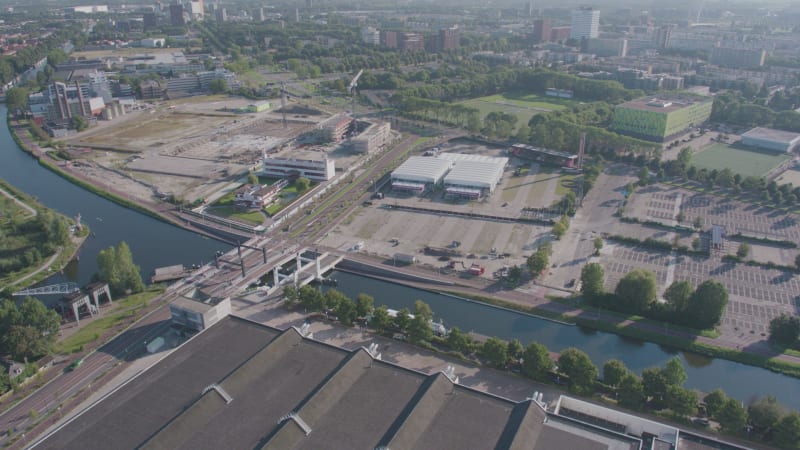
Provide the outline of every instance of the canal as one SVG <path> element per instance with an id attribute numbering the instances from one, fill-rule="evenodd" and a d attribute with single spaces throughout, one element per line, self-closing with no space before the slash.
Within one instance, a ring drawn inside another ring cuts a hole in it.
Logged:
<path id="1" fill-rule="evenodd" d="M 226 251 L 231 248 L 228 244 L 196 234 L 125 208 L 75 185 L 40 165 L 36 160 L 17 146 L 7 126 L 3 124 L 0 128 L 0 177 L 21 190 L 36 198 L 46 206 L 73 218 L 80 212 L 83 222 L 95 233 L 86 240 L 79 253 L 80 259 L 69 264 L 62 275 L 56 275 L 44 283 L 48 284 L 70 280 L 82 285 L 88 282 L 97 269 L 96 258 L 99 251 L 124 241 L 130 246 L 135 263 L 139 265 L 144 278 L 147 282 L 156 267 L 177 264 L 198 264 L 210 261 L 217 250 Z M 6 118 L 6 106 L 0 103 L 0 116 Z"/>
<path id="2" fill-rule="evenodd" d="M 687 371 L 688 376 L 687 387 L 708 392 L 720 387 L 730 396 L 747 403 L 760 396 L 773 395 L 784 405 L 800 411 L 800 380 L 763 369 L 722 359 L 715 359 L 605 332 L 601 332 L 578 326 L 563 325 L 555 322 L 479 303 L 465 301 L 449 296 L 343 272 L 334 271 L 330 276 L 338 281 L 337 289 L 354 299 L 360 292 L 374 296 L 376 305 L 384 304 L 393 309 L 408 308 L 412 313 L 415 300 L 421 300 L 429 304 L 434 312 L 434 321 L 443 320 L 446 327 L 457 327 L 463 331 L 469 331 L 488 336 L 495 336 L 507 340 L 518 338 L 524 346 L 535 341 L 544 345 L 551 351 L 561 351 L 569 347 L 576 347 L 587 353 L 601 371 L 603 363 L 610 359 L 620 359 L 630 369 L 640 375 L 644 368 L 655 366 L 664 366 L 669 359 L 679 355 Z"/>
<path id="3" fill-rule="evenodd" d="M 395 309 L 412 308 L 415 300 L 420 299 L 431 305 L 437 318 L 442 318 L 448 327 L 457 326 L 463 330 L 506 339 L 518 338 L 524 345 L 537 340 L 555 352 L 574 346 L 586 352 L 599 367 L 607 359 L 618 358 L 637 373 L 650 366 L 662 366 L 671 358 L 678 355 L 687 367 L 688 379 L 687 386 L 707 392 L 719 387 L 729 395 L 745 402 L 762 395 L 774 395 L 785 405 L 800 410 L 800 380 L 774 373 L 767 370 L 719 359 L 713 359 L 611 334 L 557 323 L 476 303 L 467 302 L 446 296 L 336 271 L 333 276 L 340 281 L 339 289 L 351 296 L 364 292 L 376 297 L 376 305 L 384 304 Z M 196 264 L 208 262 L 217 250 L 228 251 L 230 245 L 198 235 L 119 206 L 71 183 L 39 165 L 36 160 L 18 148 L 6 126 L 0 128 L 0 177 L 36 198 L 45 205 L 69 216 L 80 214 L 96 235 L 88 239 L 80 251 L 80 261 L 71 263 L 63 275 L 57 275 L 44 283 L 68 280 L 84 285 L 96 271 L 96 255 L 100 250 L 124 241 L 128 243 L 144 277 L 148 280 L 155 267 L 177 264 Z M 5 105 L 0 104 L 0 116 L 6 116 Z"/>

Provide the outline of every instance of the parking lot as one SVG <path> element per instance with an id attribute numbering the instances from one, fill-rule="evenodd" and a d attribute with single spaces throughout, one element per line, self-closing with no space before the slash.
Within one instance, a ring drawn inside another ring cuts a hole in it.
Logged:
<path id="1" fill-rule="evenodd" d="M 721 324 L 722 332 L 728 334 L 751 334 L 763 338 L 762 333 L 767 334 L 770 320 L 782 313 L 800 314 L 800 281 L 797 276 L 790 272 L 722 261 L 715 257 L 711 258 L 673 254 L 620 245 L 614 245 L 612 250 L 601 256 L 599 261 L 604 266 L 606 273 L 606 290 L 613 290 L 620 279 L 627 273 L 636 268 L 641 268 L 655 272 L 660 294 L 674 281 L 689 281 L 695 287 L 707 279 L 713 279 L 722 283 L 729 292 L 729 301 Z"/>

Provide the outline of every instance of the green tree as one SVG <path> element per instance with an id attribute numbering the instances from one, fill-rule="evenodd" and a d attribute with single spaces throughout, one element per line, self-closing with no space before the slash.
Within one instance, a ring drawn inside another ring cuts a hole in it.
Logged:
<path id="1" fill-rule="evenodd" d="M 605 384 L 614 387 L 618 386 L 624 377 L 630 372 L 622 361 L 615 359 L 613 359 L 606 361 L 603 367 L 603 380 Z"/>
<path id="2" fill-rule="evenodd" d="M 425 321 L 430 322 L 433 318 L 433 312 L 428 304 L 420 300 L 416 300 L 414 306 L 414 316 L 421 316 Z"/>
<path id="3" fill-rule="evenodd" d="M 596 367 L 585 353 L 577 348 L 572 347 L 561 352 L 558 361 L 558 371 L 568 376 L 570 380 L 570 388 L 576 392 L 581 393 L 590 392 L 598 375 L 598 371 Z"/>
<path id="4" fill-rule="evenodd" d="M 691 323 L 698 328 L 709 328 L 714 326 L 719 323 L 728 301 L 728 293 L 724 286 L 719 282 L 714 280 L 706 280 L 698 286 L 692 297 L 690 306 L 687 310 Z"/>
<path id="5" fill-rule="evenodd" d="M 668 385 L 669 385 L 661 369 L 657 367 L 646 368 L 642 373 L 642 380 L 645 395 L 652 398 L 659 403 L 662 402 L 666 393 Z"/>
<path id="6" fill-rule="evenodd" d="M 415 315 L 408 325 L 408 333 L 410 341 L 414 343 L 428 342 L 433 338 L 433 333 L 429 322 L 423 315 Z"/>
<path id="7" fill-rule="evenodd" d="M 668 408 L 677 416 L 689 416 L 695 413 L 698 400 L 696 392 L 692 390 L 684 388 L 678 385 L 670 385 L 667 389 L 666 403 Z"/>
<path id="8" fill-rule="evenodd" d="M 688 377 L 684 367 L 679 357 L 674 357 L 668 361 L 665 367 L 662 371 L 664 377 L 667 384 L 673 386 L 682 386 L 686 381 Z"/>
<path id="9" fill-rule="evenodd" d="M 539 343 L 534 342 L 528 345 L 525 349 L 522 356 L 523 361 L 522 366 L 522 370 L 523 374 L 530 378 L 537 380 L 544 380 L 547 374 L 553 367 L 553 362 L 546 347 Z"/>
<path id="10" fill-rule="evenodd" d="M 737 257 L 742 258 L 746 258 L 750 253 L 751 248 L 749 244 L 742 242 L 739 246 L 736 253 Z"/>
<path id="11" fill-rule="evenodd" d="M 597 263 L 588 263 L 582 268 L 581 275 L 581 292 L 590 299 L 597 299 L 604 295 L 604 270 L 601 264 Z"/>
<path id="12" fill-rule="evenodd" d="M 48 354 L 58 334 L 60 327 L 60 317 L 56 312 L 44 306 L 39 300 L 27 296 L 19 306 L 8 300 L 4 300 L 0 310 L 0 327 L 3 331 L 1 352 L 10 354 L 13 359 L 19 361 L 26 359 L 34 360 Z"/>
<path id="13" fill-rule="evenodd" d="M 299 293 L 297 288 L 293 285 L 286 285 L 283 290 L 283 296 L 285 301 L 287 305 L 291 306 L 295 304 L 299 299 Z"/>
<path id="14" fill-rule="evenodd" d="M 311 182 L 308 178 L 304 177 L 300 177 L 295 180 L 294 185 L 298 193 L 302 193 L 309 189 Z"/>
<path id="15" fill-rule="evenodd" d="M 333 310 L 335 315 L 339 305 L 339 304 L 345 302 L 352 303 L 349 297 L 340 291 L 336 289 L 329 289 L 323 294 L 324 300 L 324 304 L 323 308 L 326 309 Z"/>
<path id="16" fill-rule="evenodd" d="M 759 431 L 766 434 L 770 432 L 771 429 L 777 425 L 779 421 L 787 412 L 785 408 L 779 404 L 776 398 L 772 396 L 767 396 L 760 399 L 748 407 L 748 415 L 750 423 Z"/>
<path id="17" fill-rule="evenodd" d="M 508 341 L 506 350 L 508 357 L 516 362 L 521 358 L 524 351 L 522 345 L 518 339 L 513 339 Z"/>
<path id="18" fill-rule="evenodd" d="M 6 105 L 9 111 L 13 111 L 19 109 L 24 111 L 28 109 L 28 91 L 23 88 L 15 87 L 9 89 L 5 91 L 5 99 Z"/>
<path id="19" fill-rule="evenodd" d="M 704 401 L 706 405 L 706 410 L 709 417 L 716 417 L 717 415 L 728 400 L 728 398 L 724 392 L 720 389 L 716 389 L 711 392 L 705 396 Z"/>
<path id="20" fill-rule="evenodd" d="M 353 322 L 356 317 L 356 306 L 350 299 L 345 296 L 343 299 L 339 299 L 334 310 L 337 317 L 340 323 L 346 326 L 351 326 Z"/>
<path id="21" fill-rule="evenodd" d="M 560 240 L 563 237 L 567 230 L 567 227 L 560 221 L 554 224 L 552 228 L 551 232 L 556 240 Z"/>
<path id="22" fill-rule="evenodd" d="M 527 266 L 534 278 L 541 274 L 548 266 L 549 262 L 549 256 L 543 252 L 537 251 L 529 257 L 526 262 Z"/>
<path id="23" fill-rule="evenodd" d="M 800 449 L 800 413 L 792 412 L 792 413 L 785 415 L 777 424 L 774 429 L 772 443 L 778 447 L 784 449 L 791 449 L 795 450 Z"/>
<path id="24" fill-rule="evenodd" d="M 638 173 L 639 183 L 640 186 L 644 186 L 648 184 L 649 184 L 650 180 L 649 169 L 646 167 L 642 167 L 639 171 Z"/>
<path id="25" fill-rule="evenodd" d="M 664 298 L 668 303 L 671 310 L 682 314 L 688 307 L 693 291 L 693 287 L 689 281 L 674 281 L 667 289 L 664 294 Z"/>
<path id="26" fill-rule="evenodd" d="M 116 249 L 113 246 L 99 252 L 97 259 L 98 272 L 97 277 L 108 284 L 113 294 L 121 294 L 129 292 L 134 293 L 141 292 L 145 286 L 142 280 L 139 267 L 134 264 L 130 248 L 123 240 Z"/>
<path id="27" fill-rule="evenodd" d="M 618 400 L 621 405 L 630 408 L 639 408 L 644 400 L 643 385 L 641 379 L 632 373 L 628 372 L 620 381 L 618 389 Z"/>
<path id="28" fill-rule="evenodd" d="M 460 331 L 459 327 L 453 327 L 448 334 L 447 339 L 447 343 L 450 348 L 465 355 L 472 353 L 473 349 L 473 342 L 470 336 Z"/>
<path id="29" fill-rule="evenodd" d="M 363 293 L 359 293 L 356 298 L 356 313 L 358 317 L 365 317 L 373 311 L 374 299 L 372 296 Z"/>
<path id="30" fill-rule="evenodd" d="M 656 300 L 657 290 L 655 275 L 650 271 L 642 269 L 635 269 L 624 276 L 619 282 L 615 291 L 622 309 L 627 312 L 640 313 L 646 310 Z"/>
<path id="31" fill-rule="evenodd" d="M 407 331 L 411 321 L 410 313 L 406 307 L 398 311 L 394 319 L 395 325 L 402 331 Z"/>
<path id="32" fill-rule="evenodd" d="M 228 92 L 228 87 L 227 83 L 224 79 L 220 78 L 216 78 L 210 82 L 208 86 L 209 90 L 212 94 L 220 94 Z"/>
<path id="33" fill-rule="evenodd" d="M 484 342 L 480 347 L 479 352 L 479 356 L 490 364 L 491 366 L 499 368 L 504 367 L 508 359 L 506 344 L 500 339 L 495 337 L 491 337 Z"/>
<path id="34" fill-rule="evenodd" d="M 374 309 L 372 317 L 370 324 L 375 330 L 379 334 L 383 333 L 390 327 L 392 322 L 391 318 L 388 313 L 388 309 L 384 304 L 379 307 Z"/>
<path id="35" fill-rule="evenodd" d="M 740 401 L 733 399 L 728 399 L 720 409 L 717 414 L 717 419 L 722 430 L 728 433 L 735 434 L 739 434 L 743 431 L 748 419 L 747 412 L 742 405 Z"/>
<path id="36" fill-rule="evenodd" d="M 298 292 L 298 297 L 303 307 L 308 311 L 321 311 L 325 309 L 326 303 L 325 296 L 320 291 L 309 285 L 301 286 Z"/>
<path id="37" fill-rule="evenodd" d="M 87 121 L 84 117 L 75 115 L 71 119 L 71 127 L 79 132 L 84 130 L 88 128 L 89 125 Z"/>
<path id="38" fill-rule="evenodd" d="M 693 227 L 698 230 L 702 229 L 704 222 L 703 218 L 699 216 L 697 216 L 694 221 L 693 223 Z"/>
<path id="39" fill-rule="evenodd" d="M 677 160 L 683 168 L 688 168 L 690 165 L 692 157 L 692 147 L 685 147 L 681 149 L 678 155 Z"/>
<path id="40" fill-rule="evenodd" d="M 769 326 L 769 340 L 772 342 L 782 346 L 789 347 L 794 345 L 800 337 L 800 317 L 793 315 L 789 315 L 782 313 L 781 315 L 772 319 Z"/>
<path id="41" fill-rule="evenodd" d="M 599 255 L 601 250 L 603 247 L 604 243 L 602 238 L 598 236 L 598 237 L 595 238 L 593 242 L 595 251 L 595 255 Z"/>
<path id="42" fill-rule="evenodd" d="M 257 185 L 259 184 L 259 180 L 257 175 L 253 172 L 251 170 L 248 175 L 248 183 L 252 185 Z"/>

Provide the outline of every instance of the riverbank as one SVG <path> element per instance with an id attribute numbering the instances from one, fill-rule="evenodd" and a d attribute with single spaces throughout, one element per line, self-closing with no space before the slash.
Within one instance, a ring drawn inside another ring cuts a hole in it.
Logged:
<path id="1" fill-rule="evenodd" d="M 170 205 L 165 207 L 158 204 L 149 204 L 136 202 L 126 197 L 125 193 L 116 191 L 110 187 L 97 185 L 90 180 L 73 173 L 62 167 L 37 145 L 22 133 L 27 130 L 27 126 L 7 116 L 7 122 L 8 128 L 13 139 L 21 149 L 36 159 L 40 165 L 70 182 L 99 196 L 121 206 L 174 226 L 230 244 L 232 241 L 207 230 L 192 226 L 186 223 L 173 214 L 174 207 Z"/>
<path id="2" fill-rule="evenodd" d="M 70 261 L 75 258 L 90 232 L 88 228 L 84 228 L 78 235 L 72 235 L 68 243 L 64 246 L 60 246 L 53 254 L 49 255 L 43 263 L 36 267 L 30 266 L 13 276 L 10 275 L 1 279 L 3 286 L 9 288 L 13 286 L 15 290 L 22 289 L 28 286 L 35 284 L 56 272 L 63 270 Z M 11 199 L 19 206 L 28 212 L 34 219 L 39 213 L 38 209 L 47 209 L 45 206 L 4 180 L 0 179 L 0 194 Z M 73 224 L 72 219 L 50 210 L 55 214 L 62 217 Z"/>
<path id="3" fill-rule="evenodd" d="M 741 348 L 716 338 L 702 336 L 699 331 L 695 332 L 646 319 L 625 317 L 612 312 L 594 308 L 585 309 L 568 302 L 551 300 L 546 297 L 552 294 L 549 290 L 540 287 L 546 295 L 533 295 L 515 290 L 503 290 L 474 278 L 454 280 L 415 266 L 395 267 L 378 277 L 373 271 L 357 272 L 357 267 L 348 267 L 351 272 L 434 293 L 444 292 L 456 298 L 462 297 L 488 305 L 551 320 L 579 325 L 584 328 L 612 333 L 618 335 L 715 358 L 719 358 L 765 369 L 796 378 L 800 378 L 800 357 L 774 352 L 767 344 Z M 365 255 L 353 255 L 350 259 L 357 259 L 364 265 L 382 266 L 380 261 Z M 400 274 L 393 277 L 392 273 Z"/>

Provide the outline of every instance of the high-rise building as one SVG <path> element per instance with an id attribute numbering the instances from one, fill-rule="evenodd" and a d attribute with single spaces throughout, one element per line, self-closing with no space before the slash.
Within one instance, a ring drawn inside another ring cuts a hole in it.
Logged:
<path id="1" fill-rule="evenodd" d="M 153 28 L 157 26 L 157 22 L 156 15 L 154 12 L 147 12 L 143 14 L 143 26 L 145 30 Z"/>
<path id="2" fill-rule="evenodd" d="M 382 31 L 380 37 L 380 41 L 382 46 L 389 48 L 398 48 L 398 32 L 394 31 Z"/>
<path id="3" fill-rule="evenodd" d="M 661 49 L 670 47 L 669 45 L 672 33 L 674 27 L 671 25 L 665 25 L 658 28 L 655 33 L 654 38 L 655 43 L 657 47 Z"/>
<path id="4" fill-rule="evenodd" d="M 712 49 L 709 62 L 713 64 L 735 68 L 745 68 L 760 67 L 765 65 L 766 51 L 762 49 L 752 49 L 716 46 Z"/>
<path id="5" fill-rule="evenodd" d="M 190 1 L 190 9 L 191 15 L 193 19 L 202 19 L 204 12 L 204 5 L 202 0 L 197 1 Z"/>
<path id="6" fill-rule="evenodd" d="M 262 22 L 266 20 L 266 15 L 265 17 L 264 9 L 261 7 L 255 10 L 254 15 L 254 19 L 258 22 Z"/>
<path id="7" fill-rule="evenodd" d="M 216 11 L 215 16 L 216 14 L 216 20 L 218 23 L 222 23 L 227 21 L 227 13 L 226 8 L 218 8 Z"/>
<path id="8" fill-rule="evenodd" d="M 400 33 L 398 41 L 398 47 L 400 50 L 411 51 L 425 50 L 425 44 L 424 35 L 417 33 Z"/>
<path id="9" fill-rule="evenodd" d="M 171 25 L 176 26 L 181 26 L 185 25 L 185 22 L 183 14 L 184 10 L 183 5 L 179 4 L 172 4 L 169 6 L 170 12 L 170 21 Z"/>
<path id="10" fill-rule="evenodd" d="M 460 32 L 458 26 L 448 28 L 439 30 L 438 43 L 438 50 L 442 50 L 455 49 L 460 46 Z"/>
<path id="11" fill-rule="evenodd" d="M 540 43 L 547 42 L 551 40 L 551 25 L 549 19 L 538 19 L 533 21 L 533 30 L 532 39 L 533 43 Z"/>
<path id="12" fill-rule="evenodd" d="M 593 7 L 580 7 L 580 8 L 573 10 L 571 14 L 571 27 L 570 38 L 579 40 L 583 38 L 597 38 L 599 34 L 599 25 L 600 11 L 592 8 Z"/>

